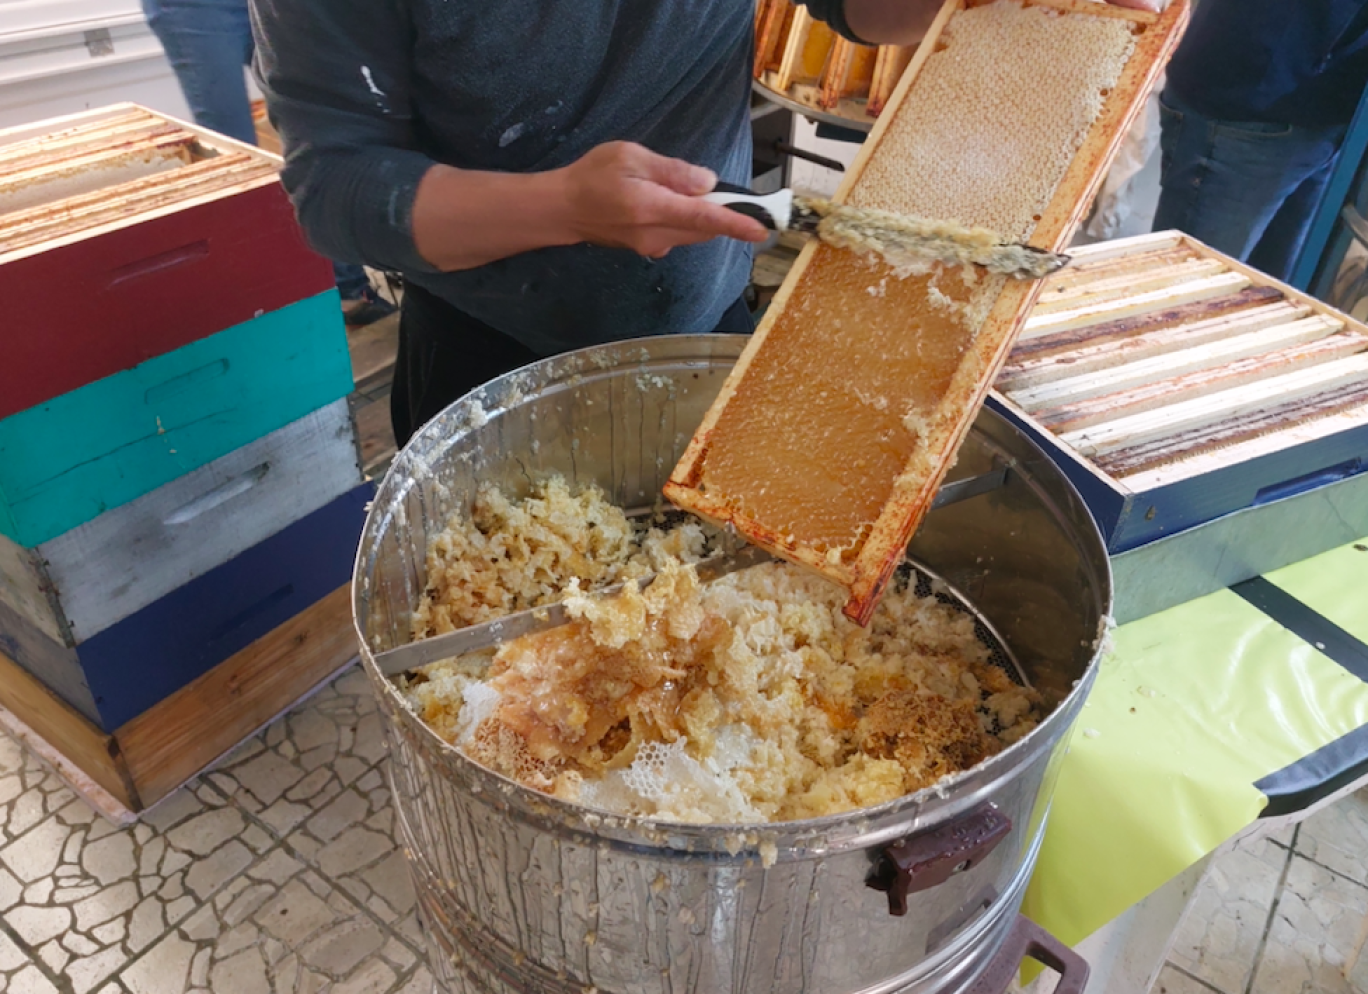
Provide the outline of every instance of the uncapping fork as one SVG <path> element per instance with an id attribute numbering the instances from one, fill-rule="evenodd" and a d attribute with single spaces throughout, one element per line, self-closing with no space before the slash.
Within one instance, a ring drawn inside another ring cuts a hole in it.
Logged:
<path id="1" fill-rule="evenodd" d="M 702 198 L 754 219 L 772 231 L 794 231 L 820 237 L 820 224 L 828 212 L 816 208 L 815 202 L 789 189 L 783 189 L 771 194 L 758 194 L 737 186 L 719 183 L 716 189 Z M 997 247 L 1004 255 L 1024 253 L 1032 260 L 1029 266 L 1014 266 L 1008 273 L 1018 279 L 1037 279 L 1046 277 L 1067 265 L 1071 257 L 1024 244 L 1002 243 Z M 941 257 L 929 248 L 926 257 L 936 259 Z"/>

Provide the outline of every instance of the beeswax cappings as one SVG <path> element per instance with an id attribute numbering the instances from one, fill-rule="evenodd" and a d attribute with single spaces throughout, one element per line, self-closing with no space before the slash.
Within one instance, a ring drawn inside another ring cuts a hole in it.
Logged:
<path id="1" fill-rule="evenodd" d="M 520 515 L 518 502 L 489 498 L 512 509 L 505 519 L 530 525 L 505 529 L 504 553 L 553 564 L 538 577 L 547 590 L 569 591 L 572 624 L 508 643 L 495 653 L 430 665 L 408 690 L 409 701 L 430 726 L 476 761 L 529 787 L 615 812 L 688 822 L 748 823 L 821 816 L 889 801 L 980 762 L 1033 729 L 1040 718 L 1039 700 L 991 663 L 969 616 L 906 589 L 889 596 L 868 630 L 841 616 L 842 588 L 785 563 L 754 567 L 702 587 L 688 565 L 659 557 L 660 575 L 645 591 L 602 600 L 579 597 L 573 556 L 539 557 L 547 516 L 559 519 L 562 534 L 591 536 L 587 521 L 612 518 L 600 492 L 573 495 L 560 483 L 541 490 L 536 514 Z M 419 615 L 459 624 L 472 603 L 448 577 L 435 575 Z M 441 567 L 468 576 L 449 551 L 487 549 L 476 524 L 457 519 L 433 542 Z M 519 583 L 515 572 L 479 567 L 495 587 Z M 503 604 L 518 596 L 488 588 L 480 601 Z M 656 548 L 688 546 L 656 538 Z"/>

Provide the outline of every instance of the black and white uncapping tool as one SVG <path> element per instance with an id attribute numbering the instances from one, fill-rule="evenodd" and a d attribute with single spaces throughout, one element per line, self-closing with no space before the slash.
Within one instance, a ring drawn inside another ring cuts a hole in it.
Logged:
<path id="1" fill-rule="evenodd" d="M 1068 256 L 1020 243 L 984 240 L 992 233 L 951 223 L 894 214 L 886 211 L 832 203 L 828 200 L 806 198 L 787 189 L 765 195 L 721 183 L 706 199 L 753 218 L 774 232 L 793 231 L 817 235 L 832 246 L 876 252 L 897 265 L 907 258 L 953 264 L 973 263 L 995 273 L 1007 274 L 1019 279 L 1041 279 L 1059 270 L 1070 261 Z"/>
<path id="2" fill-rule="evenodd" d="M 779 231 L 793 230 L 809 234 L 815 233 L 822 217 L 803 205 L 801 198 L 796 198 L 792 189 L 783 189 L 771 194 L 758 194 L 740 187 L 719 183 L 713 192 L 705 195 L 703 199 L 716 203 L 756 220 L 770 230 Z"/>

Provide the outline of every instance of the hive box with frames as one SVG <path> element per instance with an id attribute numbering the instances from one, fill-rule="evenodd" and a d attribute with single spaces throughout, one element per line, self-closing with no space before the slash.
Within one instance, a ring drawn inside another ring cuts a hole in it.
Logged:
<path id="1" fill-rule="evenodd" d="M 23 548 L 34 548 L 346 395 L 352 387 L 345 338 L 329 264 L 305 246 L 277 176 L 278 157 L 127 104 L 112 108 L 0 132 L 0 291 L 8 302 L 10 327 L 25 329 L 0 340 L 0 534 Z"/>
<path id="2" fill-rule="evenodd" d="M 0 702 L 130 808 L 150 804 L 347 660 L 352 647 L 327 635 L 297 642 L 331 616 L 329 595 L 344 584 L 367 496 L 346 399 L 353 384 L 345 331 L 330 265 L 305 245 L 278 177 L 278 156 L 127 104 L 0 132 L 0 281 L 15 329 L 0 342 Z M 282 639 L 296 648 L 282 664 L 276 657 Z M 228 686 L 229 698 L 203 688 Z"/>
<path id="3" fill-rule="evenodd" d="M 989 402 L 1023 428 L 1063 467 L 1099 521 L 1116 573 L 1116 619 L 1123 623 L 1361 538 L 1368 530 L 1368 327 L 1328 306 L 1177 232 L 1162 232 L 1075 250 L 1073 265 L 1047 280 Z"/>
<path id="4" fill-rule="evenodd" d="M 255 148 L 131 104 L 120 105 L 0 131 L 0 294 L 6 302 L 6 325 L 15 331 L 0 338 L 0 419 L 187 344 L 334 288 L 331 267 L 305 245 L 277 176 L 278 160 Z"/>

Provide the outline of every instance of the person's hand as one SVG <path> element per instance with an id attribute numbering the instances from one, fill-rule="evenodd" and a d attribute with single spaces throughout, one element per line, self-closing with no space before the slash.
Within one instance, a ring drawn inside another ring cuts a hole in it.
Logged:
<path id="1" fill-rule="evenodd" d="M 729 209 L 700 198 L 714 188 L 717 177 L 708 169 L 655 153 L 642 146 L 625 142 L 612 142 L 597 147 L 563 170 L 569 212 L 568 223 L 576 240 L 603 246 L 630 249 L 646 257 L 662 258 L 674 247 L 699 243 L 719 236 L 750 242 L 761 242 L 769 235 L 763 224 Z"/>

